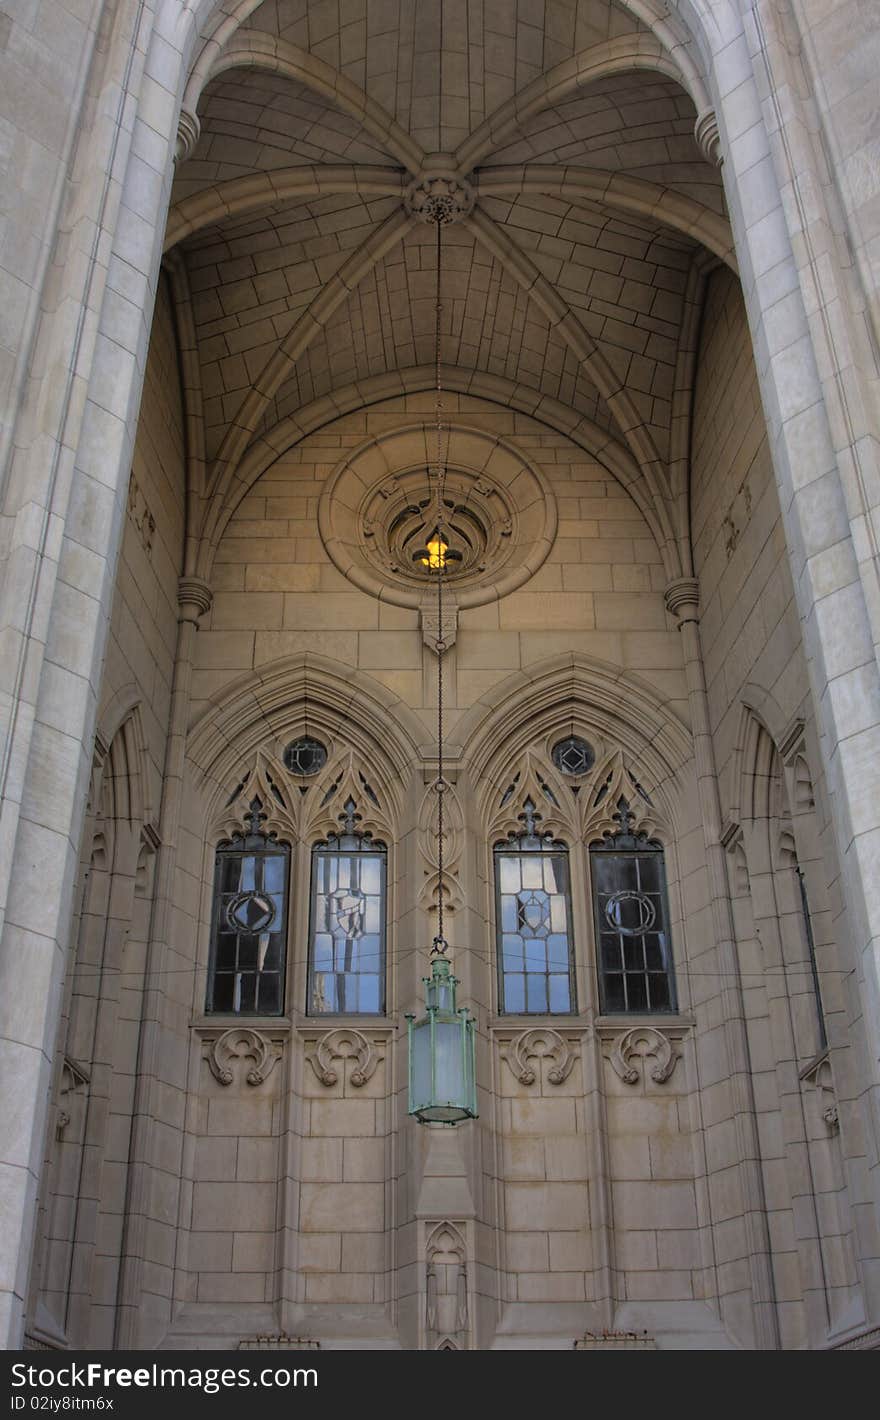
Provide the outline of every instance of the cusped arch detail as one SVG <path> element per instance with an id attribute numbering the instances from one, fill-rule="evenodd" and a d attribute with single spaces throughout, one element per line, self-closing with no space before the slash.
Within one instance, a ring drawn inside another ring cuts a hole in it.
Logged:
<path id="1" fill-rule="evenodd" d="M 694 755 L 690 729 L 661 699 L 653 687 L 633 673 L 583 653 L 569 653 L 546 660 L 509 677 L 484 695 L 456 726 L 456 739 L 465 746 L 464 763 L 472 783 L 498 786 L 509 763 L 525 754 L 533 743 L 570 733 L 572 725 L 597 735 L 629 757 L 650 782 L 650 789 L 676 837 L 681 824 L 681 774 Z"/>
<path id="2" fill-rule="evenodd" d="M 367 763 L 386 792 L 389 811 L 398 818 L 402 812 L 409 774 L 424 730 L 414 713 L 392 692 L 365 673 L 330 658 L 312 653 L 302 653 L 277 660 L 232 682 L 192 727 L 187 738 L 187 759 L 203 788 L 210 821 L 219 815 L 240 770 L 261 751 L 280 755 L 285 742 L 303 733 L 324 733 Z"/>

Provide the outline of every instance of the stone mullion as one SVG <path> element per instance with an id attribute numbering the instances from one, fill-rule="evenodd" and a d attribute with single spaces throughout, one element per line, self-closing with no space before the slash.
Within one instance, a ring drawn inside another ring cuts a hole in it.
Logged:
<path id="1" fill-rule="evenodd" d="M 720 979 L 719 996 L 721 1002 L 727 1060 L 725 1070 L 737 1140 L 736 1162 L 749 1263 L 756 1336 L 762 1349 L 778 1349 L 779 1341 L 771 1252 L 749 1052 L 734 925 L 721 837 L 721 808 L 699 626 L 699 582 L 688 577 L 669 584 L 665 594 L 668 609 L 678 618 L 688 693 L 703 834 L 709 880 L 713 926 Z M 707 1194 L 712 1214 L 711 1177 Z M 699 1036 L 695 1042 L 695 1056 L 699 1056 Z M 719 1296 L 719 1306 L 724 1307 L 724 1297 Z"/>
<path id="2" fill-rule="evenodd" d="M 208 585 L 196 578 L 180 578 L 178 590 L 179 621 L 165 757 L 153 910 L 148 944 L 137 1065 L 137 1080 L 132 1125 L 130 1161 L 115 1346 L 124 1349 L 140 1344 L 141 1275 L 152 1196 L 152 1132 L 159 1105 L 154 1097 L 162 1028 L 165 1012 L 163 970 L 168 950 L 182 806 L 190 691 L 197 629 L 201 615 L 211 607 L 212 594 Z"/>
<path id="3" fill-rule="evenodd" d="M 583 1043 L 582 1053 L 585 1084 L 583 1105 L 589 1169 L 590 1228 L 593 1254 L 594 1301 L 597 1311 L 596 1326 L 609 1330 L 613 1328 L 615 1313 L 624 1291 L 616 1258 L 608 1123 L 604 1084 L 605 1063 L 600 1035 L 594 1030 Z"/>

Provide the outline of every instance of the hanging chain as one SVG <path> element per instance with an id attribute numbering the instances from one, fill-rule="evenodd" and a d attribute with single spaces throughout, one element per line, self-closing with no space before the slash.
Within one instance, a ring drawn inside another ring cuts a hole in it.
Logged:
<path id="1" fill-rule="evenodd" d="M 438 837 L 438 902 L 437 933 L 432 946 L 432 954 L 443 954 L 447 946 L 444 933 L 444 806 L 445 789 L 443 747 L 443 657 L 446 646 L 443 624 L 443 579 L 445 571 L 445 559 L 441 546 L 437 571 L 437 612 L 438 624 L 436 645 L 437 661 L 437 715 L 438 773 L 436 782 Z M 437 498 L 438 520 L 442 517 L 444 486 L 444 470 L 442 452 L 441 307 L 441 236 L 442 222 L 437 218 L 437 261 L 435 327 L 437 452 Z M 442 531 L 438 522 L 438 532 Z"/>

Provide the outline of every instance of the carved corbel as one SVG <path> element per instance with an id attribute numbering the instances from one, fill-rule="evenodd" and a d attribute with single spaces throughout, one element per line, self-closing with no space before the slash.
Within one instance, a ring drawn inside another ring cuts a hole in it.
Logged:
<path id="1" fill-rule="evenodd" d="M 826 1053 L 808 1066 L 801 1074 L 801 1079 L 815 1091 L 819 1112 L 830 1133 L 837 1133 L 840 1127 L 838 1103 L 830 1059 Z"/>
<path id="2" fill-rule="evenodd" d="M 671 1076 L 681 1054 L 662 1031 L 648 1026 L 637 1026 L 626 1031 L 615 1040 L 609 1059 L 614 1070 L 625 1084 L 634 1085 L 640 1081 L 647 1059 L 653 1058 L 656 1062 L 650 1069 L 650 1078 L 657 1084 L 665 1083 Z"/>
<path id="3" fill-rule="evenodd" d="M 235 1027 L 225 1031 L 208 1044 L 207 1059 L 210 1070 L 219 1083 L 224 1086 L 230 1086 L 235 1078 L 234 1064 L 238 1061 L 249 1060 L 254 1062 L 245 1074 L 246 1083 L 251 1086 L 258 1086 L 264 1083 L 274 1068 L 280 1053 L 271 1040 L 255 1029 Z"/>
<path id="4" fill-rule="evenodd" d="M 521 1033 L 502 1048 L 502 1053 L 517 1080 L 524 1085 L 532 1085 L 538 1076 L 536 1070 L 528 1063 L 530 1059 L 547 1059 L 554 1063 L 547 1076 L 548 1083 L 561 1085 L 571 1072 L 575 1061 L 575 1055 L 567 1041 L 554 1029 L 536 1028 Z"/>
<path id="5" fill-rule="evenodd" d="M 310 1049 L 307 1045 L 306 1054 L 319 1081 L 328 1087 L 337 1083 L 339 1075 L 332 1062 L 336 1060 L 354 1059 L 357 1063 L 350 1076 L 352 1087 L 363 1087 L 375 1072 L 381 1058 L 374 1045 L 364 1034 L 352 1028 L 338 1028 L 320 1036 Z"/>

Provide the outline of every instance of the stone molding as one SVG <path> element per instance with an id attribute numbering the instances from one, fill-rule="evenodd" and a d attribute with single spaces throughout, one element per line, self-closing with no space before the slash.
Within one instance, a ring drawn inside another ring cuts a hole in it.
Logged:
<path id="1" fill-rule="evenodd" d="M 177 619 L 181 622 L 191 622 L 198 626 L 201 617 L 211 609 L 213 598 L 213 592 L 209 584 L 201 578 L 193 576 L 181 576 L 178 581 L 177 597 L 179 610 Z"/>
<path id="2" fill-rule="evenodd" d="M 721 167 L 723 163 L 723 156 L 721 150 L 719 127 L 715 110 L 710 107 L 704 109 L 698 114 L 694 128 L 694 138 L 701 152 L 708 162 L 717 167 Z"/>
<path id="3" fill-rule="evenodd" d="M 677 617 L 680 625 L 690 621 L 699 622 L 700 596 L 700 586 L 697 578 L 684 577 L 676 579 L 668 584 L 663 595 L 667 610 Z"/>
<path id="4" fill-rule="evenodd" d="M 285 1333 L 261 1335 L 242 1339 L 236 1348 L 240 1351 L 264 1351 L 315 1350 L 320 1349 L 320 1342 L 314 1338 L 298 1336 L 292 1336 Z"/>
<path id="5" fill-rule="evenodd" d="M 654 1337 L 645 1332 L 615 1331 L 605 1331 L 598 1333 L 588 1331 L 580 1338 L 575 1340 L 574 1349 L 581 1350 L 654 1349 L 658 1349 Z"/>
<path id="6" fill-rule="evenodd" d="M 175 164 L 180 164 L 186 161 L 192 154 L 198 142 L 200 135 L 200 122 L 196 113 L 182 108 L 178 120 L 177 134 L 175 150 Z"/>

